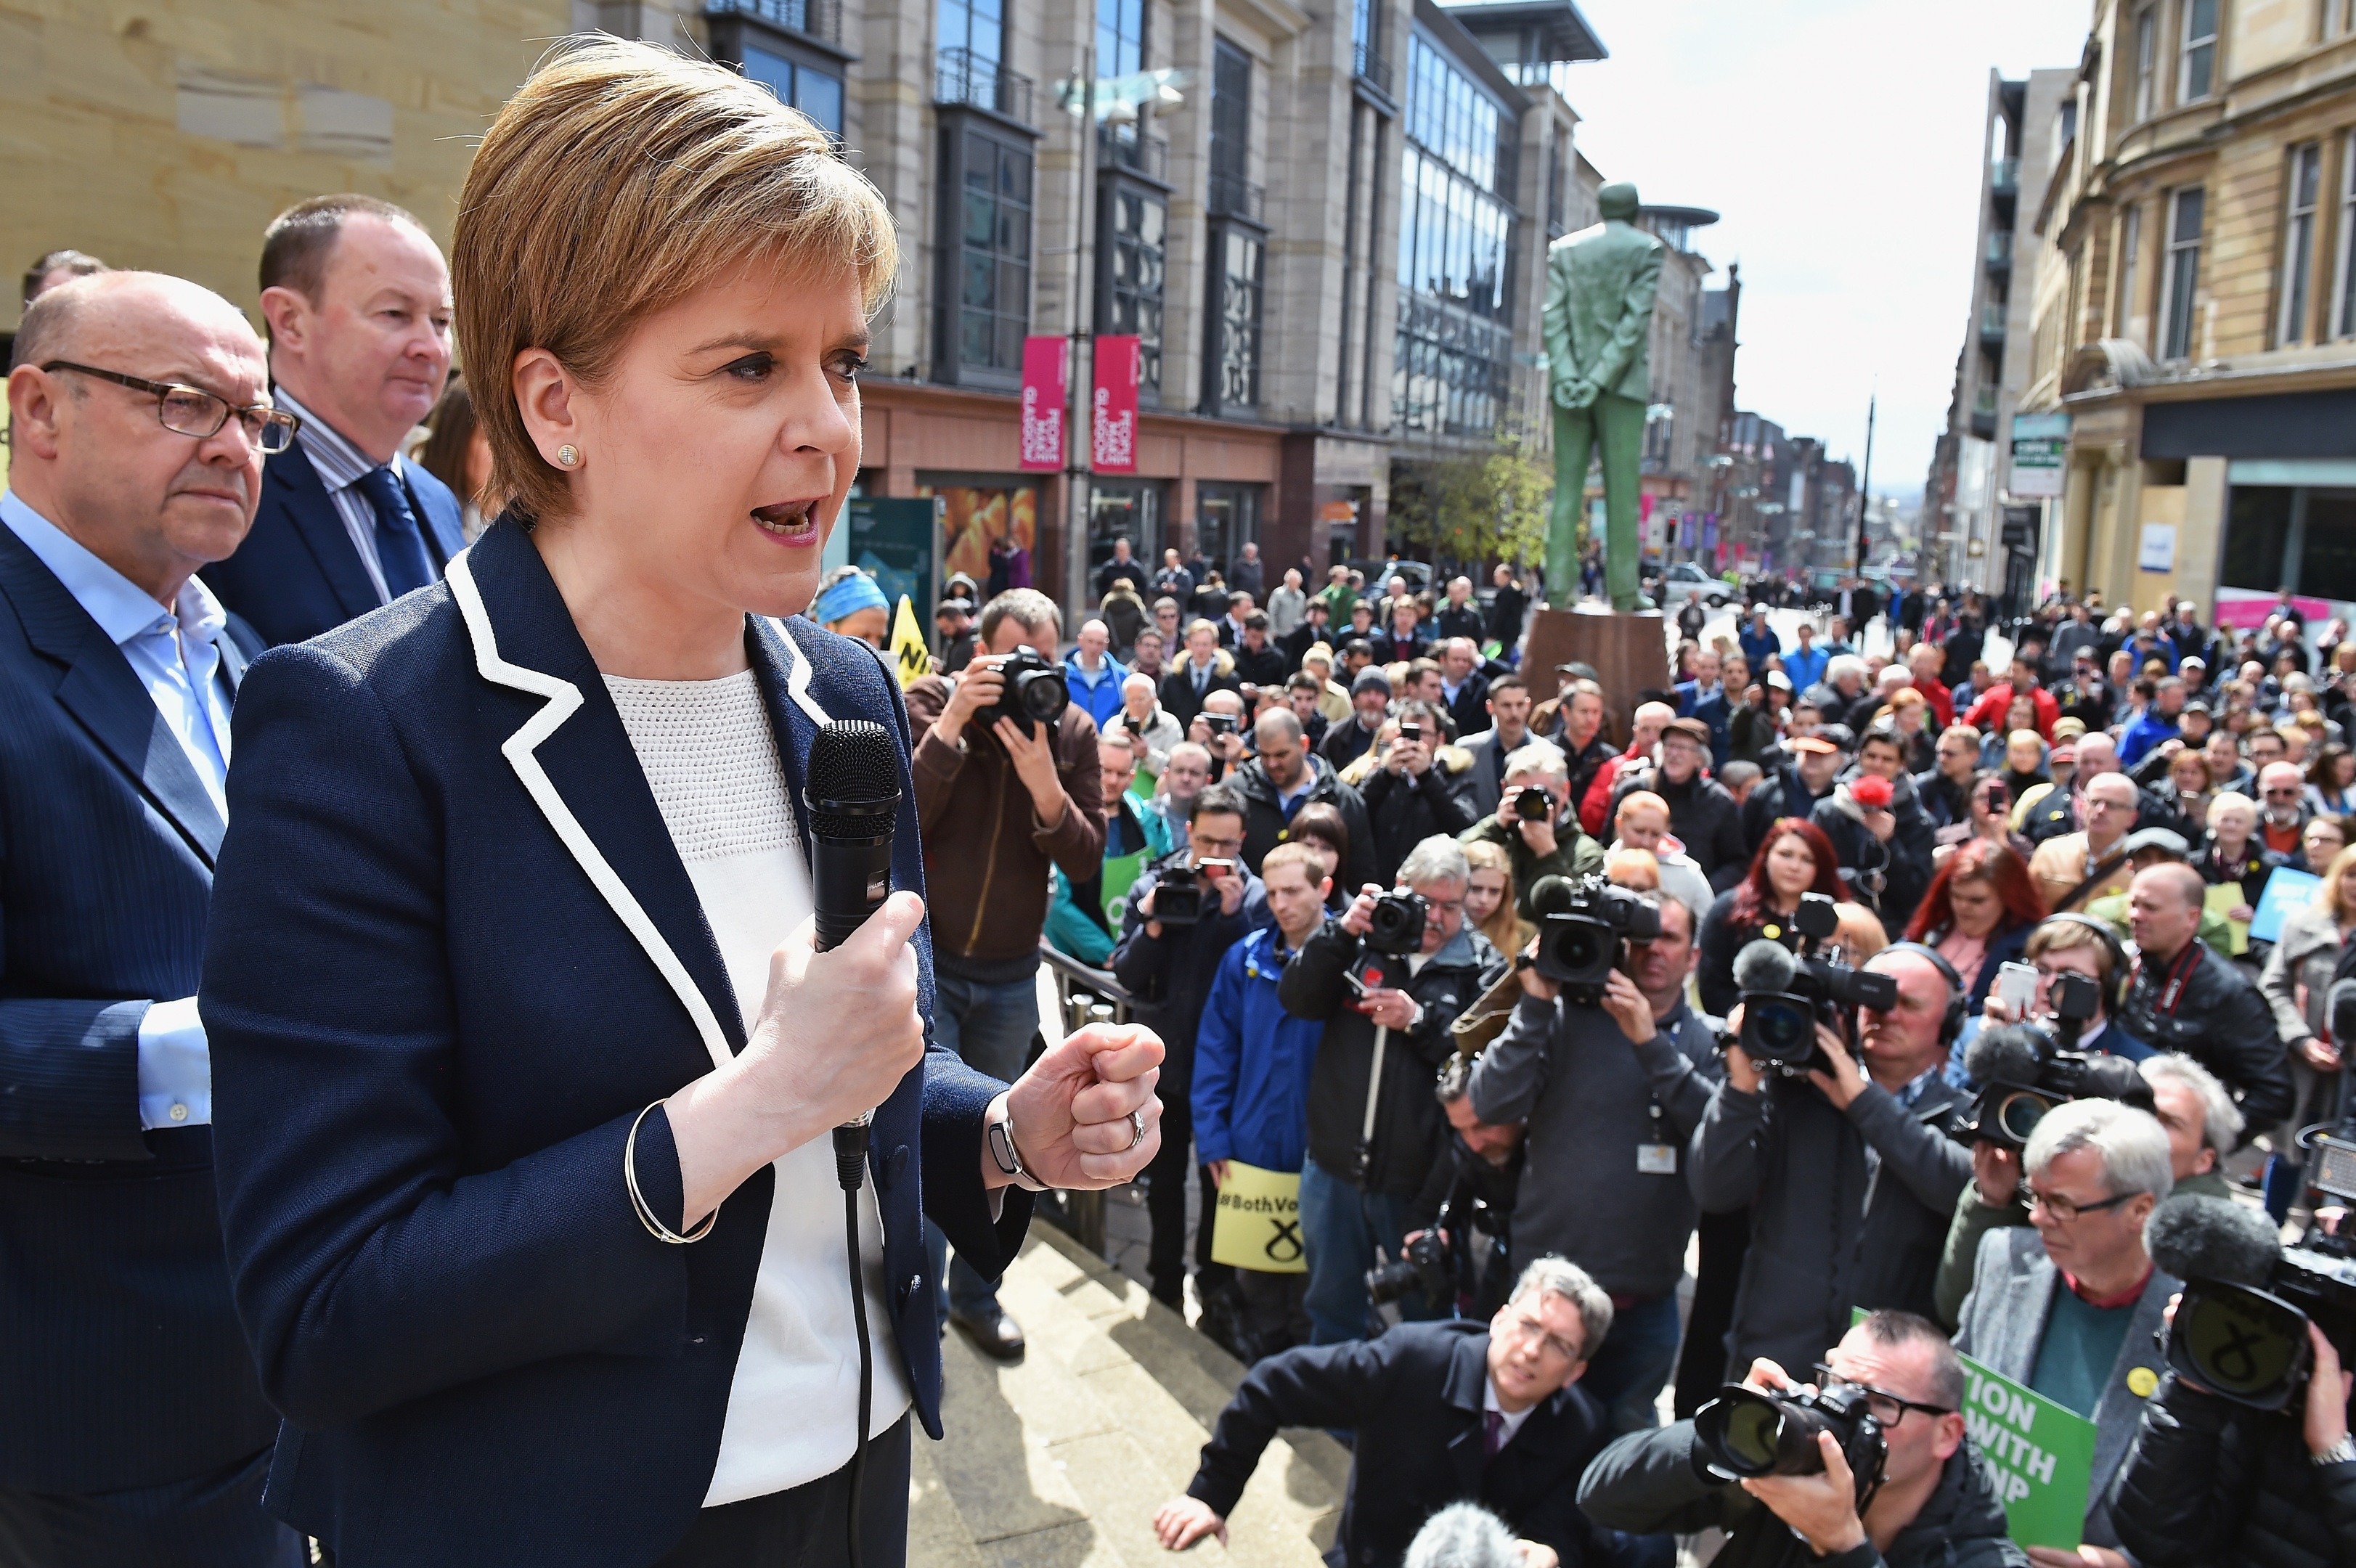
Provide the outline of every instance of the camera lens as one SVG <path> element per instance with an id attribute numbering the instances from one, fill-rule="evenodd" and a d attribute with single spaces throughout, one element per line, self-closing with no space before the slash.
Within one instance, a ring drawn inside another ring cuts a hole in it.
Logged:
<path id="1" fill-rule="evenodd" d="M 1783 1423 L 1783 1412 L 1769 1400 L 1738 1403 L 1730 1412 L 1722 1439 L 1726 1457 L 1736 1462 L 1730 1467 L 1762 1475 L 1771 1472 L 1776 1462 Z"/>
<path id="2" fill-rule="evenodd" d="M 1026 716 L 1044 723 L 1057 720 L 1068 705 L 1068 690 L 1064 676 L 1055 671 L 1033 671 L 1017 678 L 1017 698 L 1020 708 Z"/>
<path id="3" fill-rule="evenodd" d="M 2022 1092 L 2006 1094 L 1996 1107 L 1996 1124 L 2004 1138 L 2025 1145 L 2039 1124 L 2052 1107 L 2043 1096 Z"/>
<path id="4" fill-rule="evenodd" d="M 1612 955 L 1610 950 L 1610 933 L 1589 923 L 1567 923 L 1558 941 L 1558 955 L 1560 965 L 1567 973 L 1585 975 L 1601 966 L 1608 966 Z"/>
<path id="5" fill-rule="evenodd" d="M 2209 1284 L 2188 1287 L 2172 1328 L 2172 1349 L 2179 1347 L 2191 1364 L 2187 1370 L 2196 1381 L 2228 1398 L 2270 1410 L 2286 1403 L 2297 1383 L 2307 1345 L 2307 1318 L 2296 1310 L 2237 1287 Z"/>
<path id="6" fill-rule="evenodd" d="M 1746 1019 L 1757 1042 L 1772 1061 L 1803 1060 L 1814 1051 L 1815 1019 L 1812 1010 L 1799 1002 L 1783 998 L 1765 999 L 1746 1011 Z"/>

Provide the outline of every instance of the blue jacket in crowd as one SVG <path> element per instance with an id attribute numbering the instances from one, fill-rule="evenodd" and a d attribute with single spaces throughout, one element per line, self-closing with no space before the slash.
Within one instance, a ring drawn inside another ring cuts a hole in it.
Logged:
<path id="1" fill-rule="evenodd" d="M 1762 625 L 1755 630 L 1746 622 L 1738 633 L 1738 642 L 1750 666 L 1754 679 L 1763 681 L 1767 659 L 1772 656 L 1781 657 L 1783 645 L 1771 626 Z"/>
<path id="2" fill-rule="evenodd" d="M 2161 716 L 2156 707 L 2148 709 L 2126 725 L 2118 742 L 2117 752 L 2121 768 L 2131 769 L 2165 741 L 2179 737 L 2179 726 Z"/>
<path id="3" fill-rule="evenodd" d="M 1197 1028 L 1192 1103 L 1198 1157 L 1205 1163 L 1231 1158 L 1265 1169 L 1297 1173 L 1304 1164 L 1309 1085 L 1323 1022 L 1294 1017 L 1280 1005 L 1278 988 L 1285 960 L 1281 933 L 1272 926 L 1255 931 L 1227 950 L 1216 972 Z"/>
<path id="4" fill-rule="evenodd" d="M 1832 656 L 1822 643 L 1814 643 L 1805 648 L 1796 647 L 1782 656 L 1783 670 L 1791 679 L 1794 693 L 1803 693 L 1824 679 L 1824 672 Z"/>
<path id="5" fill-rule="evenodd" d="M 1081 667 L 1076 648 L 1066 656 L 1064 667 L 1073 702 L 1090 715 L 1099 731 L 1122 709 L 1121 686 L 1130 672 L 1107 653 L 1097 674 L 1091 676 Z"/>

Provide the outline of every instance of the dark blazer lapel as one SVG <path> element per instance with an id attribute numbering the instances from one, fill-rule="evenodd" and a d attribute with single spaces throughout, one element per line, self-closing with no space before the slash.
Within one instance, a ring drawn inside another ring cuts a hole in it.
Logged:
<path id="1" fill-rule="evenodd" d="M 55 695 L 158 811 L 167 818 L 209 869 L 217 856 L 226 825 L 187 755 L 124 656 L 40 560 L 11 530 L 0 527 L 0 591 L 5 591 L 36 650 L 66 667 Z"/>
<path id="2" fill-rule="evenodd" d="M 333 501 L 312 462 L 298 445 L 266 460 L 263 504 L 281 507 L 295 534 L 305 542 L 348 620 L 378 609 L 381 602 Z"/>
<path id="3" fill-rule="evenodd" d="M 504 523 L 453 559 L 447 579 L 473 641 L 478 672 L 494 684 L 548 699 L 544 706 L 501 745 L 509 763 L 598 893 L 635 936 L 693 1019 L 715 1064 L 744 1046 L 746 1031 L 732 985 L 692 883 L 678 855 L 614 704 L 565 605 L 529 536 Z"/>
<path id="4" fill-rule="evenodd" d="M 1448 1450 L 1459 1485 L 1459 1497 L 1478 1498 L 1482 1491 L 1482 1473 L 1487 1459 L 1484 1392 L 1487 1380 L 1486 1355 L 1490 1338 L 1484 1334 L 1467 1334 L 1452 1344 L 1449 1374 L 1442 1396 L 1447 1404 L 1465 1413 L 1464 1427 L 1448 1442 Z"/>

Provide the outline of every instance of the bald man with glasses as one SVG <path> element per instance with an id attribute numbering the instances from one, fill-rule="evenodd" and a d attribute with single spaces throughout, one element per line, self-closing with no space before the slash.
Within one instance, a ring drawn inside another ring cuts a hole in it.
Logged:
<path id="1" fill-rule="evenodd" d="M 253 518 L 267 453 L 284 450 L 295 423 L 271 400 L 261 342 L 230 303 L 184 280 L 120 271 L 78 279 L 46 293 L 27 310 L 10 373 L 11 488 L 0 496 L 0 912 L 8 936 L 0 1000 L 0 1562 L 53 1568 L 256 1568 L 301 1562 L 301 1540 L 258 1506 L 278 1419 L 265 1403 L 232 1310 L 212 1181 L 210 1057 L 196 1003 L 213 868 L 225 828 L 233 695 L 262 640 L 227 613 L 197 572 L 237 550 Z"/>

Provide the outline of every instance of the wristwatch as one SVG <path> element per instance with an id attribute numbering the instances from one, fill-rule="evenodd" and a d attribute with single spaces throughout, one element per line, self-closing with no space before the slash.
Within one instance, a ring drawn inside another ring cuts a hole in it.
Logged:
<path id="1" fill-rule="evenodd" d="M 2356 1460 L 2356 1436 L 2344 1433 L 2331 1448 L 2310 1454 L 2310 1462 L 2318 1467 Z"/>
<path id="2" fill-rule="evenodd" d="M 991 1156 L 1000 1170 L 1016 1185 L 1033 1193 L 1047 1191 L 1046 1185 L 1033 1178 L 1023 1165 L 1015 1143 L 1010 1107 L 998 1110 L 986 1124 L 985 1141 Z"/>

